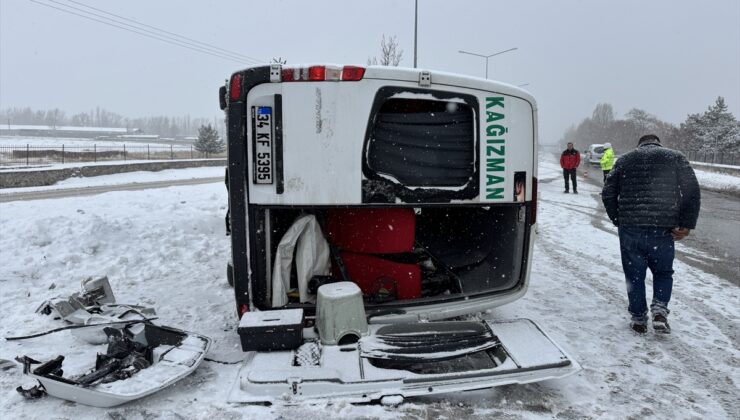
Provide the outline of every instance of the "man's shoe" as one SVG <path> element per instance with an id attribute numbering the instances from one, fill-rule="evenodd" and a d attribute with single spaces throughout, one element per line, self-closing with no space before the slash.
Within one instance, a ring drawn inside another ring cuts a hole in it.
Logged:
<path id="1" fill-rule="evenodd" d="M 633 322 L 630 325 L 632 329 L 636 332 L 640 334 L 645 334 L 647 331 L 647 325 L 645 324 L 641 324 Z"/>
<path id="2" fill-rule="evenodd" d="M 569 190 L 565 190 L 564 193 L 567 193 L 565 194 L 569 193 Z"/>
<path id="3" fill-rule="evenodd" d="M 658 333 L 669 334 L 670 332 L 670 327 L 668 323 L 665 315 L 659 314 L 653 315 L 653 326 L 654 330 Z"/>
<path id="4" fill-rule="evenodd" d="M 573 194 L 574 192 L 574 194 L 578 194 L 578 191 L 574 190 Z"/>

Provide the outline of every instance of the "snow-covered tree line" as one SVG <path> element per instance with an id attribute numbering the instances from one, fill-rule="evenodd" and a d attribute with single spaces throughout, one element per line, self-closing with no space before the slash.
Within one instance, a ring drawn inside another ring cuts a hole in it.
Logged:
<path id="1" fill-rule="evenodd" d="M 75 126 L 127 128 L 131 130 L 138 129 L 147 134 L 155 134 L 165 137 L 173 138 L 177 136 L 197 136 L 199 127 L 211 123 L 219 132 L 224 132 L 223 119 L 193 118 L 189 115 L 181 116 L 153 116 L 133 118 L 129 118 L 113 112 L 98 107 L 87 112 L 82 112 L 70 115 L 64 111 L 57 108 L 48 110 L 34 110 L 28 107 L 23 108 L 14 107 L 0 110 L 0 124 L 25 125 L 43 125 L 51 127 L 60 126 Z"/>
<path id="2" fill-rule="evenodd" d="M 637 139 L 642 135 L 652 133 L 658 135 L 666 146 L 688 152 L 713 153 L 740 153 L 740 123 L 728 109 L 723 97 L 718 97 L 713 105 L 709 106 L 705 112 L 688 115 L 686 120 L 678 126 L 660 120 L 655 116 L 643 110 L 635 108 L 626 113 L 623 119 L 616 118 L 613 108 L 609 103 L 598 104 L 591 115 L 579 123 L 568 128 L 561 140 L 562 145 L 572 142 L 582 149 L 586 148 L 589 144 L 610 142 L 616 150 L 624 152 L 635 147 Z"/>

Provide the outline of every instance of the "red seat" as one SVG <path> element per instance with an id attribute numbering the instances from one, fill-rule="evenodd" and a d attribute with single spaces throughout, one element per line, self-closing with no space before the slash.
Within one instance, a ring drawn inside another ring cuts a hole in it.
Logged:
<path id="1" fill-rule="evenodd" d="M 325 230 L 328 241 L 342 250 L 358 253 L 377 254 L 387 254 L 409 252 L 413 251 L 415 235 L 415 214 L 413 209 L 402 209 L 333 209 L 328 212 Z"/>
<path id="2" fill-rule="evenodd" d="M 325 230 L 328 241 L 339 249 L 341 257 L 351 280 L 358 284 L 365 296 L 379 300 L 392 299 L 415 299 L 421 297 L 421 273 L 418 264 L 396 263 L 371 254 L 394 254 L 412 252 L 414 247 L 416 216 L 413 209 L 403 208 L 393 209 L 333 209 L 328 211 Z M 340 272 L 334 264 L 334 276 L 341 278 Z"/>

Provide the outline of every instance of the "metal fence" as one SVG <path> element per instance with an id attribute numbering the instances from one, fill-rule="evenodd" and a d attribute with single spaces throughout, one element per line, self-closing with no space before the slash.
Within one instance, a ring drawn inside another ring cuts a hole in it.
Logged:
<path id="1" fill-rule="evenodd" d="M 715 164 L 732 165 L 736 166 L 740 165 L 740 153 L 711 152 L 682 151 L 689 161 L 706 163 Z"/>
<path id="2" fill-rule="evenodd" d="M 135 144 L 114 145 L 94 144 L 90 146 L 44 145 L 38 146 L 27 144 L 23 145 L 0 145 L 0 165 L 30 165 L 60 163 L 94 162 L 105 161 L 195 159 L 202 158 L 221 158 L 226 157 L 225 151 L 217 154 L 197 151 L 192 145 L 153 145 Z M 682 151 L 690 161 L 717 164 L 740 166 L 740 153 Z"/>
<path id="3" fill-rule="evenodd" d="M 142 160 L 162 160 L 212 158 L 226 157 L 225 152 L 215 153 L 198 152 L 192 145 L 130 145 L 126 144 L 113 146 L 94 144 L 90 146 L 67 146 L 63 144 L 58 146 L 37 146 L 26 144 L 24 145 L 6 145 L 0 146 L 0 165 L 30 165 L 60 163 Z"/>

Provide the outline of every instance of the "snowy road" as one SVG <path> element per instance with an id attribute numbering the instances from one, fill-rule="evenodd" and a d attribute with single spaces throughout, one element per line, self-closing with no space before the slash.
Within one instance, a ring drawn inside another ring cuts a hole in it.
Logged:
<path id="1" fill-rule="evenodd" d="M 584 183 L 578 196 L 562 194 L 562 176 L 556 162 L 549 159 L 540 165 L 539 236 L 536 243 L 530 290 L 524 298 L 485 315 L 494 318 L 531 318 L 583 365 L 583 372 L 565 379 L 410 400 L 398 407 L 337 404 L 326 406 L 269 407 L 225 404 L 227 390 L 235 379 L 237 366 L 205 362 L 195 373 L 167 390 L 129 405 L 112 409 L 96 409 L 49 398 L 31 402 L 23 400 L 13 389 L 19 385 L 33 385 L 16 367 L 0 373 L 0 411 L 12 418 L 128 419 L 151 418 L 437 418 L 503 417 L 512 419 L 589 418 L 740 418 L 740 335 L 740 288 L 707 271 L 680 252 L 675 267 L 676 279 L 671 308 L 672 335 L 637 335 L 628 328 L 627 305 L 616 231 L 603 214 L 596 185 Z M 144 302 L 156 307 L 162 323 L 206 334 L 215 339 L 209 357 L 231 362 L 243 358 L 236 333 L 232 291 L 225 283 L 224 268 L 228 255 L 228 240 L 224 235 L 225 189 L 220 179 L 217 183 L 135 191 L 117 191 L 86 197 L 0 203 L 0 335 L 7 336 L 49 329 L 59 324 L 32 312 L 44 299 L 77 291 L 79 281 L 89 276 L 107 274 L 120 302 Z M 45 359 L 61 354 L 81 358 L 84 345 L 66 332 L 22 342 L 0 342 L 0 360 L 22 355 Z M 726 257 L 711 254 L 699 256 L 707 261 L 722 261 Z"/>
<path id="2" fill-rule="evenodd" d="M 696 229 L 683 241 L 678 249 L 679 255 L 685 262 L 740 286 L 740 230 L 740 196 L 736 192 L 732 194 L 716 192 L 702 188 L 701 193 L 702 202 Z M 579 182 L 585 181 L 599 188 L 603 185 L 603 173 L 595 165 L 587 168 L 590 175 L 587 179 L 579 178 Z M 697 175 L 708 174 L 704 171 L 699 171 Z M 734 177 L 736 183 L 740 178 Z M 740 186 L 736 185 L 735 190 Z"/>
<path id="3" fill-rule="evenodd" d="M 560 312 L 560 320 L 552 326 L 562 333 L 571 346 L 581 347 L 584 341 L 591 351 L 576 350 L 584 367 L 584 375 L 598 389 L 596 401 L 603 400 L 605 405 L 625 404 L 623 415 L 606 408 L 614 417 L 645 416 L 671 417 L 668 413 L 675 409 L 676 417 L 737 418 L 740 408 L 737 398 L 740 339 L 738 329 L 740 296 L 738 287 L 695 267 L 695 262 L 686 256 L 697 255 L 697 251 L 688 252 L 685 245 L 677 243 L 678 256 L 674 268 L 676 272 L 671 316 L 674 333 L 667 337 L 652 335 L 641 337 L 627 332 L 626 292 L 621 267 L 616 229 L 607 218 L 600 203 L 600 186 L 590 184 L 582 185 L 579 196 L 562 194 L 560 170 L 554 162 L 546 162 L 540 165 L 542 200 L 539 235 L 535 259 L 535 276 L 531 294 L 524 300 L 528 305 L 541 306 L 540 298 Z M 549 287 L 536 287 L 537 278 L 548 277 L 562 288 L 556 293 Z M 587 217 L 589 223 L 574 223 L 581 215 Z M 706 410 L 713 405 L 722 410 L 711 414 Z M 711 255 L 699 255 L 706 259 L 721 259 Z"/>
<path id="4" fill-rule="evenodd" d="M 171 180 L 145 182 L 114 185 L 105 185 L 74 188 L 52 189 L 24 192 L 4 193 L 0 195 L 0 202 L 4 202 L 24 200 L 33 200 L 92 195 L 115 191 L 128 191 L 150 189 L 163 188 L 172 186 L 193 185 L 219 182 L 223 182 L 223 176 L 218 177 L 200 178 L 189 179 Z"/>

